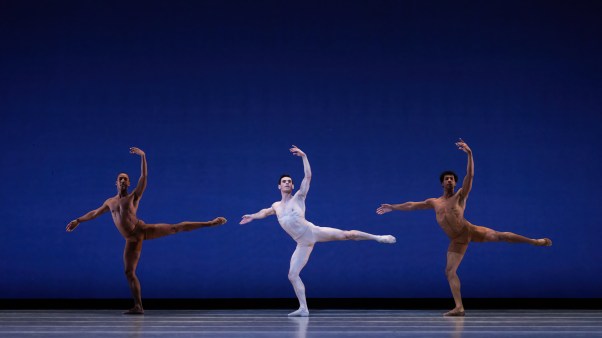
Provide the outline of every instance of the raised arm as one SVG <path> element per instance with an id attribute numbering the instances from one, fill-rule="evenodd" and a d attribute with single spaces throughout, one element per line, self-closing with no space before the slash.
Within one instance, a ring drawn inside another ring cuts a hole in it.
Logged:
<path id="1" fill-rule="evenodd" d="M 91 211 L 80 217 L 79 217 L 72 221 L 68 223 L 67 228 L 66 226 L 66 231 L 69 232 L 73 231 L 80 223 L 91 220 L 108 211 L 109 209 L 107 202 L 105 201 L 102 206 L 96 209 Z"/>
<path id="2" fill-rule="evenodd" d="M 430 209 L 434 208 L 432 201 L 434 199 L 428 199 L 422 202 L 407 202 L 400 204 L 383 204 L 378 208 L 376 209 L 376 213 L 380 215 L 396 210 L 397 211 L 408 211 L 419 210 Z"/>
<path id="3" fill-rule="evenodd" d="M 274 211 L 273 207 L 268 207 L 270 208 L 263 209 L 258 212 L 254 214 L 249 214 L 243 215 L 241 220 L 239 224 L 245 224 L 257 219 L 262 219 L 275 214 L 275 209 Z"/>
<path id="4" fill-rule="evenodd" d="M 467 172 L 465 177 L 463 181 L 462 187 L 459 193 L 462 197 L 466 198 L 471 190 L 474 176 L 474 163 L 471 148 L 461 139 L 455 144 L 458 148 L 466 153 L 468 157 L 467 164 Z"/>
<path id="5" fill-rule="evenodd" d="M 140 149 L 136 147 L 130 147 L 130 153 L 139 155 L 141 158 L 141 175 L 139 179 L 138 183 L 134 191 L 135 196 L 137 201 L 139 201 L 143 194 L 145 190 L 147 183 L 147 165 L 145 153 Z"/>
<path id="6" fill-rule="evenodd" d="M 306 196 L 308 192 L 312 175 L 310 165 L 306 154 L 300 149 L 297 146 L 293 145 L 290 151 L 293 155 L 301 157 L 303 161 L 304 171 L 304 177 L 300 187 L 297 193 L 302 196 Z"/>

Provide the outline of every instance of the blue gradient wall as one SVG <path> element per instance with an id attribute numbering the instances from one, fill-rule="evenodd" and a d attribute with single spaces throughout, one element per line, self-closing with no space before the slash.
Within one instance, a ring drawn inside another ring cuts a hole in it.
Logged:
<path id="1" fill-rule="evenodd" d="M 286 150 L 293 143 L 307 152 L 314 174 L 307 202 L 307 218 L 316 224 L 397 236 L 398 243 L 391 246 L 368 242 L 319 243 L 302 275 L 309 297 L 450 297 L 444 272 L 447 239 L 430 211 L 376 215 L 379 204 L 422 200 L 440 195 L 439 172 L 453 168 L 463 177 L 467 157 L 452 144 L 461 136 L 474 150 L 476 176 L 465 216 L 473 223 L 532 237 L 551 237 L 555 245 L 548 249 L 502 243 L 472 244 L 459 270 L 465 297 L 601 297 L 600 240 L 601 138 L 601 5 L 593 2 L 505 1 L 482 2 L 342 1 L 292 3 L 283 1 L 231 2 L 209 1 L 133 2 L 49 1 L 4 1 L 0 4 L 2 52 L 0 58 L 1 233 L 0 238 L 0 298 L 129 298 L 121 261 L 124 242 L 107 215 L 83 224 L 73 233 L 63 231 L 69 221 L 98 206 L 115 192 L 115 175 L 124 170 L 136 181 L 139 174 L 139 157 L 128 154 L 129 146 L 140 146 L 148 155 L 149 181 L 138 215 L 148 223 L 228 217 L 227 225 L 145 242 L 138 272 L 145 297 L 169 298 L 294 297 L 286 272 L 295 244 L 281 229 L 275 217 L 239 226 L 240 216 L 264 208 L 280 198 L 275 182 L 283 171 L 302 179 L 302 162 Z"/>

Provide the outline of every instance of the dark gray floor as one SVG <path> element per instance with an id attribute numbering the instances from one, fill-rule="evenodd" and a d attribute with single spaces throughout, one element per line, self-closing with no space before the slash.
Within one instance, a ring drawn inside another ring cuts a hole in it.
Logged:
<path id="1" fill-rule="evenodd" d="M 550 337 L 583 337 L 602 336 L 602 310 L 470 310 L 465 318 L 448 318 L 440 316 L 443 311 L 425 310 L 314 310 L 309 318 L 288 318 L 286 310 L 148 310 L 144 316 L 124 316 L 117 310 L 1 310 L 0 315 L 0 337 L 83 337 L 191 337 L 195 336 L 216 337 L 431 337 Z"/>

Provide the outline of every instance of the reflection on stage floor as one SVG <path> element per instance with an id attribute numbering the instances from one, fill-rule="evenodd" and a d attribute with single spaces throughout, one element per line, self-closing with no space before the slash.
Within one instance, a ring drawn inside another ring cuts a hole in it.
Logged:
<path id="1" fill-rule="evenodd" d="M 149 336 L 190 337 L 196 336 L 215 337 L 294 337 L 298 338 L 315 337 L 475 337 L 479 336 L 498 337 L 550 337 L 580 337 L 602 336 L 602 310 L 479 310 L 467 311 L 466 317 L 442 317 L 443 310 L 313 310 L 308 318 L 289 318 L 286 310 L 148 310 L 144 316 L 127 316 L 116 310 L 0 310 L 0 337 L 31 337 L 35 336 L 54 337 L 145 337 Z"/>

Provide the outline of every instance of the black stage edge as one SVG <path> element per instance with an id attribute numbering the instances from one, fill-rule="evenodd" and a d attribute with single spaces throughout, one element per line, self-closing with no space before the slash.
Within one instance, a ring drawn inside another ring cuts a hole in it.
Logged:
<path id="1" fill-rule="evenodd" d="M 298 307 L 298 301 L 293 298 L 286 298 L 254 299 L 246 298 L 244 299 L 143 299 L 144 309 L 149 310 L 169 309 L 180 310 L 275 309 L 293 309 Z M 392 298 L 315 298 L 308 300 L 308 305 L 313 309 L 396 309 L 427 310 L 452 308 L 454 304 L 452 299 L 426 298 L 397 299 Z M 521 298 L 517 299 L 503 298 L 463 298 L 465 308 L 470 309 L 602 309 L 602 298 Z M 0 299 L 0 309 L 126 309 L 132 307 L 132 299 Z"/>

